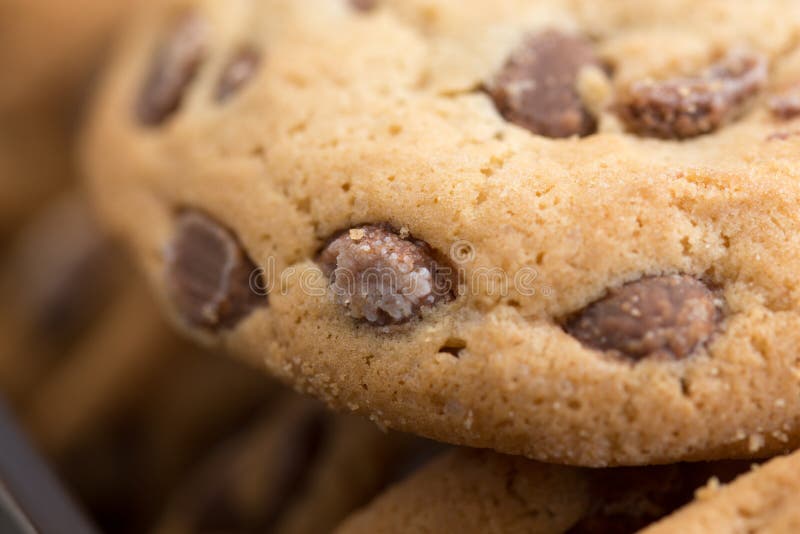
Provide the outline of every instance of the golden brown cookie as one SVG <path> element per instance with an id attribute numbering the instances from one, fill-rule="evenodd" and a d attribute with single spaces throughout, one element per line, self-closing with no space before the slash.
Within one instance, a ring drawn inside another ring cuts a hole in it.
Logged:
<path id="1" fill-rule="evenodd" d="M 481 533 L 595 534 L 633 534 L 693 500 L 695 491 L 711 480 L 718 485 L 749 469 L 749 463 L 743 461 L 618 468 L 598 470 L 543 464 L 518 457 L 505 456 L 490 452 L 461 449 L 446 453 L 406 480 L 394 486 L 344 522 L 337 530 L 338 534 L 436 533 L 440 532 Z"/>
<path id="2" fill-rule="evenodd" d="M 725 487 L 713 482 L 698 493 L 698 498 L 689 505 L 645 530 L 643 534 L 665 534 L 676 532 L 689 534 L 709 532 L 751 532 L 763 534 L 790 534 L 800 531 L 800 453 L 796 452 L 788 456 L 773 459 L 750 473 L 741 476 Z"/>
<path id="3" fill-rule="evenodd" d="M 382 425 L 456 443 L 563 463 L 596 466 L 764 456 L 800 444 L 800 288 L 795 281 L 800 270 L 800 137 L 787 92 L 800 80 L 796 53 L 800 5 L 790 0 L 761 2 L 689 1 L 502 0 L 497 2 L 429 0 L 358 2 L 339 0 L 272 0 L 259 3 L 179 0 L 148 12 L 132 28 L 103 85 L 86 139 L 85 160 L 95 197 L 109 225 L 130 243 L 175 320 L 195 338 L 265 364 L 278 377 L 333 404 L 368 416 Z"/>

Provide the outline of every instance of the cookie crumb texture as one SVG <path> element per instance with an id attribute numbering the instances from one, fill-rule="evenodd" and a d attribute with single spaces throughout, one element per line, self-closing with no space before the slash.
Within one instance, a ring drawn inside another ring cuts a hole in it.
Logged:
<path id="1" fill-rule="evenodd" d="M 800 445 L 800 284 L 800 139 L 791 90 L 800 80 L 796 51 L 800 19 L 798 2 L 527 0 L 380 0 L 368 13 L 349 0 L 266 0 L 261 2 L 165 1 L 153 6 L 133 25 L 108 73 L 87 131 L 84 158 L 95 196 L 108 224 L 127 237 L 176 316 L 205 342 L 217 343 L 337 407 L 367 415 L 379 424 L 445 441 L 568 464 L 599 466 L 761 456 Z M 246 277 L 256 265 L 264 268 L 255 286 L 269 288 L 269 298 L 249 293 Z"/>

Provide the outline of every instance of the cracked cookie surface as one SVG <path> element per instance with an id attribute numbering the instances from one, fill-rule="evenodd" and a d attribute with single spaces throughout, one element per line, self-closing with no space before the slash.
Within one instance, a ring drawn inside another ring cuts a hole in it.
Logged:
<path id="1" fill-rule="evenodd" d="M 336 407 L 365 414 L 381 425 L 455 443 L 568 464 L 599 466 L 761 456 L 800 445 L 800 285 L 800 200 L 799 129 L 790 90 L 800 82 L 800 6 L 789 0 L 748 4 L 719 0 L 654 2 L 569 0 L 496 2 L 431 0 L 275 0 L 263 1 L 174 0 L 152 9 L 133 25 L 105 79 L 86 138 L 84 158 L 95 197 L 107 223 L 131 243 L 178 325 L 205 343 L 221 345 Z M 193 298 L 176 303 L 169 255 L 186 209 L 201 212 L 221 226 L 259 274 L 235 293 L 248 302 L 262 292 L 269 297 L 225 317 L 223 329 L 198 328 Z M 188 15 L 202 21 L 203 32 L 191 32 L 193 54 L 160 80 L 180 81 L 159 121 L 142 121 L 137 107 L 177 30 Z"/>

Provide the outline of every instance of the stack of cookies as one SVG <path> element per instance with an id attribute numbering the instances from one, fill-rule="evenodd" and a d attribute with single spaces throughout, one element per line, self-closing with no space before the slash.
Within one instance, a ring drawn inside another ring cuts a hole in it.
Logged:
<path id="1" fill-rule="evenodd" d="M 0 356 L 0 390 L 14 409 L 37 449 L 47 458 L 104 533 L 272 532 L 314 533 L 328 531 L 389 484 L 403 477 L 413 466 L 437 452 L 434 444 L 397 433 L 385 433 L 361 418 L 326 413 L 321 404 L 287 391 L 254 368 L 191 345 L 173 334 L 120 246 L 99 230 L 80 194 L 73 192 L 58 198 L 22 228 L 6 251 L 0 274 L 0 291 L 7 304 L 0 316 L 3 350 Z"/>
<path id="2" fill-rule="evenodd" d="M 37 0 L 0 0 L 0 69 L 13 75 L 0 80 L 0 291 L 4 304 L 0 311 L 0 428 L 6 440 L 5 405 L 11 407 L 31 443 L 61 477 L 71 495 L 102 533 L 276 532 L 313 533 L 329 531 L 357 508 L 440 449 L 435 443 L 383 430 L 358 417 L 327 413 L 320 402 L 302 398 L 269 379 L 262 370 L 198 347 L 177 336 L 162 317 L 152 295 L 120 242 L 101 228 L 80 185 L 74 146 L 91 90 L 91 80 L 120 21 L 135 3 L 130 1 L 82 0 L 62 5 Z M 83 533 L 59 522 L 60 515 L 29 465 L 5 440 L 0 452 L 0 532 L 19 531 L 6 521 L 8 506 L 25 516 L 21 532 L 31 526 L 40 534 Z M 49 39 L 41 29 L 56 25 L 60 29 Z"/>
<path id="3" fill-rule="evenodd" d="M 107 240 L 122 273 L 137 263 L 170 323 L 202 349 L 172 338 L 151 308 L 131 307 L 144 292 L 123 281 L 113 292 L 121 308 L 114 329 L 115 348 L 76 351 L 77 370 L 54 375 L 40 362 L 17 371 L 32 385 L 48 374 L 55 381 L 20 410 L 39 443 L 56 458 L 65 458 L 75 435 L 121 436 L 109 420 L 152 437 L 155 452 L 168 475 L 149 490 L 127 490 L 126 503 L 150 492 L 164 506 L 142 505 L 126 517 L 150 517 L 131 531 L 180 532 L 519 532 L 800 532 L 800 446 L 800 4 L 795 0 L 652 0 L 153 0 L 139 4 L 94 92 L 82 137 L 80 170 Z M 89 376 L 99 377 L 104 400 L 142 360 L 151 362 L 149 377 L 126 402 L 128 416 L 95 418 L 102 400 L 68 406 Z M 223 440 L 187 439 L 212 420 L 240 422 Z M 231 376 L 212 369 L 195 382 L 174 380 L 202 360 L 236 367 Z M 267 375 L 355 417 L 327 414 L 316 402 L 282 391 Z M 216 414 L 209 390 L 258 416 Z M 398 432 L 456 446 L 420 468 L 437 445 Z M 194 356 L 186 367 L 165 365 L 174 349 Z"/>

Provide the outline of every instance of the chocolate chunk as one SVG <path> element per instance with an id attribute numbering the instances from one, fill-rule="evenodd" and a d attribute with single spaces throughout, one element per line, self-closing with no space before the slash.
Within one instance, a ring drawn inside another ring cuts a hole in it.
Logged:
<path id="1" fill-rule="evenodd" d="M 267 297 L 258 293 L 257 289 L 264 286 L 256 267 L 231 232 L 209 217 L 196 211 L 187 211 L 179 216 L 175 237 L 168 253 L 167 278 L 171 295 L 178 310 L 187 321 L 196 326 L 212 329 L 231 328 L 258 307 L 268 305 Z"/>
<path id="2" fill-rule="evenodd" d="M 720 318 L 713 292 L 703 283 L 684 274 L 646 278 L 610 291 L 606 297 L 592 304 L 567 321 L 566 330 L 586 345 L 595 349 L 616 352 L 635 360 L 651 356 L 666 356 L 677 359 L 685 358 L 710 338 Z"/>
<path id="3" fill-rule="evenodd" d="M 768 106 L 774 118 L 781 120 L 789 120 L 800 117 L 800 84 L 799 84 L 779 94 L 772 97 L 769 101 Z"/>
<path id="4" fill-rule="evenodd" d="M 764 58 L 755 54 L 738 52 L 730 54 L 695 77 L 676 78 L 659 81 L 644 81 L 633 84 L 618 105 L 619 114 L 629 130 L 640 135 L 669 139 L 685 139 L 709 133 L 738 117 L 743 111 L 747 102 L 763 88 L 767 79 L 767 66 Z"/>
<path id="5" fill-rule="evenodd" d="M 403 237 L 387 226 L 367 225 L 351 229 L 331 241 L 318 257 L 324 273 L 330 278 L 331 287 L 336 301 L 347 310 L 350 316 L 377 325 L 399 324 L 418 316 L 423 308 L 431 307 L 440 302 L 452 300 L 454 292 L 452 269 L 443 266 L 434 258 L 432 249 L 424 242 L 408 237 Z"/>
<path id="6" fill-rule="evenodd" d="M 590 135 L 596 131 L 596 121 L 585 107 L 577 90 L 578 77 L 583 68 L 591 66 L 601 66 L 590 42 L 582 37 L 565 34 L 555 30 L 549 30 L 529 37 L 512 54 L 505 65 L 488 87 L 488 92 L 502 116 L 508 120 L 537 134 L 553 138 Z"/>
<path id="7" fill-rule="evenodd" d="M 261 57 L 259 52 L 251 47 L 247 47 L 240 50 L 229 62 L 225 68 L 218 82 L 215 95 L 217 102 L 224 102 L 241 89 L 257 72 L 260 64 Z"/>
<path id="8" fill-rule="evenodd" d="M 722 482 L 727 482 L 749 469 L 752 463 L 744 461 L 728 461 L 715 463 L 679 464 L 664 466 L 614 468 L 604 471 L 598 471 L 591 488 L 593 495 L 592 506 L 588 514 L 569 529 L 566 534 L 632 534 L 673 512 L 693 500 L 695 491 L 712 477 L 716 477 Z"/>
<path id="9" fill-rule="evenodd" d="M 365 12 L 370 11 L 377 6 L 377 0 L 349 0 L 352 7 L 359 11 Z"/>
<path id="10" fill-rule="evenodd" d="M 209 36 L 209 28 L 206 20 L 195 14 L 187 14 L 177 21 L 169 36 L 161 45 L 154 56 L 149 73 L 139 95 L 136 107 L 136 114 L 140 122 L 147 126 L 156 126 L 161 124 L 180 108 L 186 89 L 195 77 L 206 56 L 206 49 Z"/>

